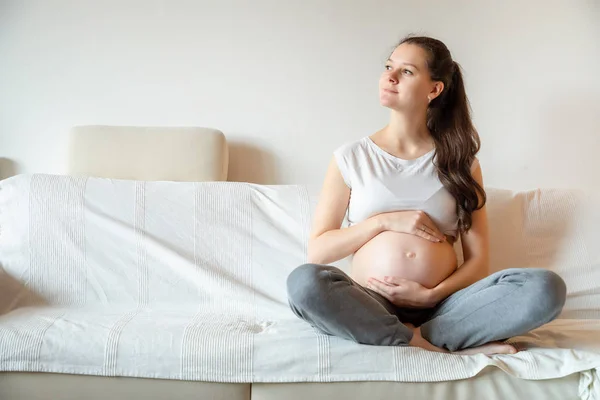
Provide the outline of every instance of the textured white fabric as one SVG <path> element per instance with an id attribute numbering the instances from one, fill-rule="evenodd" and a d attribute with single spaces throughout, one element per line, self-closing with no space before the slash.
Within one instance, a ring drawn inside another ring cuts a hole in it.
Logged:
<path id="1" fill-rule="evenodd" d="M 347 218 L 349 225 L 353 225 L 379 213 L 400 210 L 424 210 L 436 225 L 444 234 L 457 237 L 458 218 L 456 212 L 456 200 L 440 182 L 433 162 L 436 152 L 433 150 L 415 159 L 407 160 L 396 157 L 384 151 L 367 136 L 359 140 L 342 145 L 334 151 L 336 163 L 345 182 L 351 190 Z M 479 164 L 476 158 L 471 169 Z"/>
<path id="2" fill-rule="evenodd" d="M 598 385 L 596 370 L 600 363 L 600 328 L 598 292 L 598 250 L 589 246 L 598 243 L 598 230 L 583 221 L 598 215 L 578 215 L 582 202 L 575 193 L 562 191 L 512 192 L 488 189 L 495 268 L 543 265 L 560 273 L 568 283 L 569 295 L 564 315 L 580 319 L 560 319 L 511 341 L 527 349 L 513 356 L 459 356 L 424 351 L 418 348 L 368 346 L 320 334 L 288 310 L 284 282 L 291 269 L 304 262 L 313 201 L 303 186 L 267 186 L 226 182 L 192 183 L 126 181 L 97 178 L 79 178 L 43 175 L 22 175 L 0 182 L 0 263 L 4 270 L 0 279 L 0 371 L 42 371 L 110 376 L 129 376 L 227 382 L 320 382 L 374 380 L 405 381 L 442 381 L 471 377 L 488 365 L 496 366 L 513 375 L 527 379 L 548 379 L 582 371 L 582 395 L 591 398 Z M 582 319 L 578 313 L 587 313 L 594 318 Z"/>

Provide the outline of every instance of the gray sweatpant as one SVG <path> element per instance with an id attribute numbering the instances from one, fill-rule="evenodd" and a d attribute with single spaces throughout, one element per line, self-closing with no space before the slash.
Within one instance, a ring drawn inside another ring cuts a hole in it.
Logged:
<path id="1" fill-rule="evenodd" d="M 293 270 L 287 279 L 287 293 L 290 307 L 296 315 L 324 333 L 337 336 L 364 344 L 393 346 L 408 344 L 413 337 L 413 331 L 401 322 L 406 322 L 421 327 L 422 336 L 436 346 L 452 351 L 482 345 L 491 341 L 502 340 L 528 332 L 556 318 L 562 310 L 566 296 L 566 284 L 556 273 L 540 268 L 515 268 L 499 271 L 451 295 L 432 308 L 398 308 L 378 293 L 359 284 L 338 268 L 331 266 L 312 264 L 304 264 Z"/>

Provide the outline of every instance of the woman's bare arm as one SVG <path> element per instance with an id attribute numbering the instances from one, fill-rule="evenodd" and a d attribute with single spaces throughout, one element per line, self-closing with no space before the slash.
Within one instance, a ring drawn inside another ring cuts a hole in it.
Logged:
<path id="1" fill-rule="evenodd" d="M 451 275 L 434 288 L 433 288 L 435 300 L 440 301 L 452 294 L 488 276 L 489 272 L 489 232 L 486 205 L 472 213 L 472 224 L 469 232 L 461 234 L 461 239 L 464 258 L 464 263 Z M 476 158 L 472 171 L 473 178 L 483 187 L 483 178 L 481 168 Z"/>
<path id="2" fill-rule="evenodd" d="M 308 262 L 319 264 L 328 264 L 353 254 L 368 241 L 383 231 L 383 225 L 378 217 L 372 217 L 347 228 L 340 228 L 347 209 L 350 197 L 350 188 L 345 184 L 334 157 L 329 165 L 315 212 L 312 229 L 308 246 Z"/>

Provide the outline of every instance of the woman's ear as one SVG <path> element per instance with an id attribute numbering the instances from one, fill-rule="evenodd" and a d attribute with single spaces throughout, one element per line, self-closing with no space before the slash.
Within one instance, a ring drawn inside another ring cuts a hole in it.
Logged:
<path id="1" fill-rule="evenodd" d="M 432 88 L 428 96 L 429 100 L 430 101 L 431 101 L 437 97 L 443 92 L 444 88 L 444 83 L 440 81 L 434 81 L 433 84 Z"/>

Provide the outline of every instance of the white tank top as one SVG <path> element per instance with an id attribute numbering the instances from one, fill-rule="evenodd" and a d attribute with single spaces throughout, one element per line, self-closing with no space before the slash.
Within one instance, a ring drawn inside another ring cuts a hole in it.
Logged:
<path id="1" fill-rule="evenodd" d="M 334 152 L 338 167 L 345 182 L 351 190 L 348 212 L 348 219 L 350 226 L 379 213 L 406 210 L 424 210 L 444 234 L 457 238 L 458 219 L 456 209 L 456 201 L 440 182 L 433 161 L 435 149 L 413 160 L 406 160 L 391 155 L 378 146 L 367 136 L 357 141 L 343 145 Z M 476 158 L 471 169 L 479 162 Z"/>

